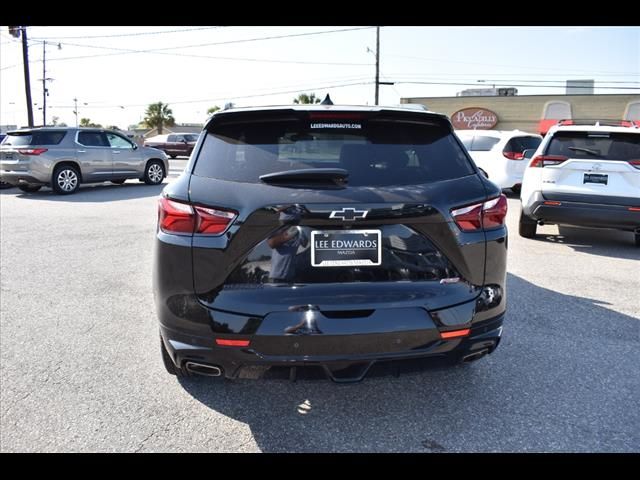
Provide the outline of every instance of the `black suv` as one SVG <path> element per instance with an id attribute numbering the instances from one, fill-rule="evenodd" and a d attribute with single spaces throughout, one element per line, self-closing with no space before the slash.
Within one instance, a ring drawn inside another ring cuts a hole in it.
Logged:
<path id="1" fill-rule="evenodd" d="M 232 378 L 261 375 L 268 370 L 284 370 L 294 378 L 300 367 L 315 367 L 337 381 L 361 380 L 373 365 L 406 364 L 405 360 L 435 357 L 456 362 L 476 360 L 493 351 L 499 343 L 505 309 L 507 231 L 504 223 L 508 204 L 500 189 L 480 174 L 444 115 L 405 108 L 304 105 L 224 110 L 213 115 L 206 124 L 184 173 L 165 188 L 160 199 L 154 269 L 155 300 L 160 323 L 162 357 L 168 372 L 179 375 L 200 374 Z"/>

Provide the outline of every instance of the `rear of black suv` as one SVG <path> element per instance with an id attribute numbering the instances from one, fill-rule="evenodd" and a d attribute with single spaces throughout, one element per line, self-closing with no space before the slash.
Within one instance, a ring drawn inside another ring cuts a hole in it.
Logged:
<path id="1" fill-rule="evenodd" d="M 180 375 L 195 373 L 232 378 L 258 375 L 273 367 L 286 367 L 293 377 L 298 367 L 316 366 L 336 381 L 361 380 L 374 364 L 432 357 L 454 361 L 472 361 L 492 352 L 499 344 L 506 301 L 505 290 L 507 231 L 504 222 L 508 203 L 498 187 L 483 178 L 455 136 L 447 117 L 435 113 L 380 107 L 298 106 L 227 110 L 216 114 L 207 123 L 184 173 L 165 188 L 160 199 L 154 269 L 154 293 L 160 324 L 162 353 L 168 372 Z"/>

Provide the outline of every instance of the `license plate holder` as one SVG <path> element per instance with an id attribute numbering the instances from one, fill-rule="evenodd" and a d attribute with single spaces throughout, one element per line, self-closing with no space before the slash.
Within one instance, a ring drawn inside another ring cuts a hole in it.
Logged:
<path id="1" fill-rule="evenodd" d="M 589 183 L 596 184 L 600 184 L 607 185 L 608 183 L 608 176 L 609 175 L 605 174 L 585 173 L 584 176 L 583 180 L 583 184 Z"/>
<path id="2" fill-rule="evenodd" d="M 311 232 L 311 263 L 313 267 L 338 267 L 361 266 L 378 266 L 382 264 L 381 230 L 371 229 L 364 230 L 315 230 Z"/>

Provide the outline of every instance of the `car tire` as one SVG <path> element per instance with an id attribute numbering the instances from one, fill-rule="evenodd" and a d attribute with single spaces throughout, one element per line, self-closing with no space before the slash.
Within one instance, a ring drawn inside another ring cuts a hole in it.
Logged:
<path id="1" fill-rule="evenodd" d="M 169 155 L 171 159 L 175 159 L 177 156 L 178 155 Z"/>
<path id="2" fill-rule="evenodd" d="M 10 184 L 5 182 L 0 181 L 0 189 L 6 189 L 13 188 L 13 185 Z"/>
<path id="3" fill-rule="evenodd" d="M 521 185 L 515 185 L 511 188 L 512 192 L 513 192 L 518 195 L 521 193 Z"/>
<path id="4" fill-rule="evenodd" d="M 111 183 L 115 184 L 120 185 L 124 184 L 126 180 L 124 179 L 119 179 L 115 180 L 111 180 Z"/>
<path id="5" fill-rule="evenodd" d="M 181 368 L 177 367 L 171 358 L 164 344 L 162 337 L 160 337 L 161 354 L 164 367 L 167 372 L 172 375 L 179 377 L 187 377 L 192 375 L 188 371 Z"/>
<path id="6" fill-rule="evenodd" d="M 157 185 L 161 183 L 165 177 L 166 173 L 164 170 L 164 167 L 160 161 L 155 161 L 155 160 L 148 163 L 145 169 L 144 176 L 144 182 L 148 185 Z"/>
<path id="7" fill-rule="evenodd" d="M 76 167 L 69 165 L 62 165 L 56 167 L 53 174 L 51 185 L 54 192 L 61 195 L 65 195 L 74 193 L 78 190 L 80 183 L 80 175 Z"/>
<path id="8" fill-rule="evenodd" d="M 519 224 L 519 235 L 525 238 L 534 238 L 536 235 L 537 225 L 536 221 L 528 217 L 521 211 L 520 215 Z"/>
<path id="9" fill-rule="evenodd" d="M 19 185 L 18 188 L 22 191 L 28 193 L 34 193 L 40 190 L 43 187 L 40 185 Z"/>

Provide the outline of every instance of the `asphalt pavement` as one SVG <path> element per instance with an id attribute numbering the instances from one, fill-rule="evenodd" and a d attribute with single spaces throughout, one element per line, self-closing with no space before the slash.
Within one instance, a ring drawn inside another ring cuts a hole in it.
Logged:
<path id="1" fill-rule="evenodd" d="M 640 452 L 640 294 L 640 249 L 634 247 L 630 233 L 544 226 L 537 240 L 521 239 L 517 233 L 518 198 L 509 198 L 508 312 L 502 344 L 493 354 L 473 364 L 402 375 L 368 378 L 359 384 L 339 385 L 326 380 L 240 380 L 231 382 L 201 377 L 181 381 L 165 373 L 160 359 L 157 324 L 152 298 L 151 267 L 157 198 L 162 188 L 129 181 L 122 185 L 84 186 L 73 196 L 56 196 L 48 189 L 27 195 L 16 189 L 0 190 L 0 452 L 120 451 L 312 452 Z M 185 164 L 172 161 L 172 176 Z"/>

